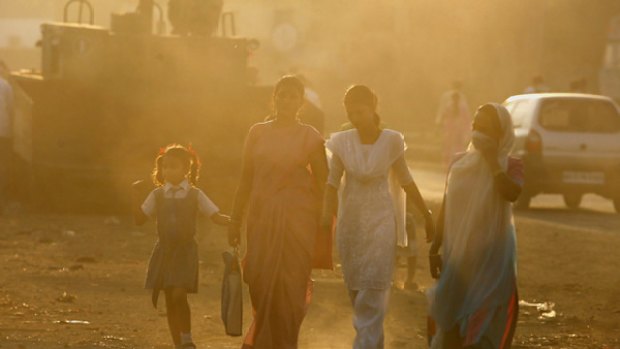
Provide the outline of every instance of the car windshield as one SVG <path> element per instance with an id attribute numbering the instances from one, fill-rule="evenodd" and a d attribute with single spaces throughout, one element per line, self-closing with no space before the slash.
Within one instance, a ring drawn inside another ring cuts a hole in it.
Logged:
<path id="1" fill-rule="evenodd" d="M 580 132 L 603 133 L 613 133 L 620 132 L 620 116 L 614 105 L 610 102 L 597 100 L 561 99 L 545 100 L 542 105 L 539 120 L 540 125 L 547 130 L 562 132 Z"/>

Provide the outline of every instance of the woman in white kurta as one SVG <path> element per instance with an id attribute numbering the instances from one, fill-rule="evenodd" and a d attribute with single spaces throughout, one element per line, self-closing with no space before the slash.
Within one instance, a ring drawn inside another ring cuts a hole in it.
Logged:
<path id="1" fill-rule="evenodd" d="M 357 333 L 354 344 L 355 349 L 370 349 L 383 348 L 383 321 L 387 305 L 395 258 L 397 241 L 397 210 L 393 201 L 394 190 L 390 191 L 389 177 L 392 170 L 401 186 L 425 216 L 427 233 L 431 236 L 434 229 L 431 216 L 409 172 L 404 156 L 405 146 L 403 135 L 396 131 L 379 128 L 380 121 L 376 112 L 377 98 L 367 86 L 356 85 L 346 91 L 344 102 L 348 117 L 355 128 L 334 134 L 326 144 L 332 155 L 322 223 L 328 226 L 337 205 L 337 192 L 344 172 L 345 182 L 337 215 L 337 243 L 345 280 L 354 310 L 354 326 Z"/>

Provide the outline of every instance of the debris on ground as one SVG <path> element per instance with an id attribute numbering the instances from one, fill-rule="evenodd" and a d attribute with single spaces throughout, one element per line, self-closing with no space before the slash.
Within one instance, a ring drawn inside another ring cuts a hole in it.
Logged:
<path id="1" fill-rule="evenodd" d="M 63 294 L 59 297 L 55 299 L 59 302 L 66 303 L 73 303 L 77 298 L 76 296 L 66 293 L 68 292 L 63 292 Z"/>

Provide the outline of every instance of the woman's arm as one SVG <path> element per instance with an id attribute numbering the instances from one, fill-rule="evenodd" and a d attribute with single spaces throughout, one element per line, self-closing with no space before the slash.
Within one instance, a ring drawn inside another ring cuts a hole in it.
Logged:
<path id="1" fill-rule="evenodd" d="M 443 242 L 444 225 L 445 209 L 445 194 L 441 206 L 439 213 L 437 222 L 436 227 L 435 235 L 430 248 L 429 254 L 438 254 Z"/>
<path id="2" fill-rule="evenodd" d="M 431 212 L 428 208 L 418 188 L 409 171 L 404 155 L 401 155 L 392 166 L 392 169 L 396 174 L 400 183 L 404 183 L 403 188 L 407 195 L 407 199 L 410 200 L 424 217 L 425 223 L 426 238 L 427 242 L 432 241 L 435 230 Z"/>
<path id="3" fill-rule="evenodd" d="M 328 229 L 324 231 L 328 231 L 331 232 L 332 215 L 329 215 L 329 224 L 323 220 L 328 220 L 323 216 L 326 214 L 326 204 L 329 205 L 332 203 L 326 203 L 325 198 L 328 196 L 327 191 L 330 190 L 331 186 L 326 184 L 329 172 L 325 148 L 322 146 L 310 154 L 310 166 L 316 182 L 317 187 L 319 191 L 319 196 L 322 200 L 321 219 L 321 227 Z M 327 208 L 327 210 L 331 212 L 331 208 Z"/>
<path id="4" fill-rule="evenodd" d="M 425 221 L 426 241 L 431 242 L 435 234 L 435 229 L 434 224 L 432 218 L 432 212 L 427 206 L 415 182 L 413 181 L 409 184 L 402 186 L 407 195 L 408 200 L 411 200 L 419 211 L 423 214 Z"/>
<path id="5" fill-rule="evenodd" d="M 336 215 L 338 201 L 337 188 L 328 183 L 325 188 L 324 196 L 323 201 L 323 208 L 321 218 L 321 225 L 324 231 L 331 232 L 331 228 L 333 221 L 333 216 Z"/>
<path id="6" fill-rule="evenodd" d="M 344 171 L 344 165 L 336 153 L 332 153 L 332 156 L 330 160 L 329 173 L 324 191 L 321 220 L 321 224 L 324 231 L 331 232 L 331 228 L 333 221 L 333 217 L 337 214 L 338 200 L 338 190 Z"/>
<path id="7" fill-rule="evenodd" d="M 254 128 L 251 128 L 246 139 L 242 163 L 242 172 L 240 182 L 234 200 L 230 221 L 228 236 L 229 244 L 232 246 L 237 246 L 240 242 L 240 232 L 243 215 L 252 189 L 253 175 L 253 166 L 250 152 L 254 142 L 252 141 Z"/>
<path id="8" fill-rule="evenodd" d="M 505 200 L 512 202 L 515 202 L 518 198 L 522 191 L 522 187 L 511 178 L 508 175 L 508 174 L 502 171 L 494 176 L 494 182 L 495 186 Z"/>
<path id="9" fill-rule="evenodd" d="M 442 268 L 442 259 L 439 253 L 439 249 L 440 249 L 443 241 L 444 227 L 445 204 L 446 200 L 444 195 L 438 217 L 435 234 L 433 241 L 429 250 L 429 264 L 431 275 L 434 279 L 438 279 L 440 275 Z"/>
<path id="10" fill-rule="evenodd" d="M 325 197 L 324 196 L 324 192 L 326 188 L 326 184 L 329 171 L 328 169 L 327 160 L 325 149 L 322 145 L 310 154 L 309 159 L 311 169 L 321 198 Z"/>
<path id="11" fill-rule="evenodd" d="M 494 181 L 494 185 L 502 197 L 506 200 L 511 202 L 515 202 L 518 198 L 521 193 L 522 189 L 521 185 L 511 178 L 500 166 L 497 159 L 497 155 L 493 154 L 487 154 L 482 153 L 493 175 Z"/>

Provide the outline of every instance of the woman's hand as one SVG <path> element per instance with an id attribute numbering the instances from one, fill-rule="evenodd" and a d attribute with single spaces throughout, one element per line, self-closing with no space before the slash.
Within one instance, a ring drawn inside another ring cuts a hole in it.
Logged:
<path id="1" fill-rule="evenodd" d="M 499 172 L 494 176 L 494 180 L 495 186 L 500 193 L 504 199 L 510 202 L 515 202 L 518 198 L 521 193 L 522 189 L 521 185 L 512 180 L 507 174 L 503 172 Z"/>
<path id="2" fill-rule="evenodd" d="M 240 243 L 241 234 L 240 229 L 240 224 L 233 222 L 229 225 L 228 234 L 228 241 L 230 246 L 235 247 L 239 245 Z"/>
<path id="3" fill-rule="evenodd" d="M 439 255 L 439 250 L 440 246 L 437 242 L 437 240 L 434 240 L 429 250 L 429 264 L 431 276 L 435 279 L 438 279 L 441 273 L 443 265 L 443 263 L 440 253 Z"/>
<path id="4" fill-rule="evenodd" d="M 441 255 L 437 254 L 438 253 L 433 254 L 429 253 L 429 263 L 430 271 L 432 278 L 437 279 L 439 279 L 442 269 L 443 265 L 443 261 L 442 260 Z"/>
<path id="5" fill-rule="evenodd" d="M 498 158 L 498 151 L 496 147 L 489 147 L 480 152 L 483 158 L 488 165 L 491 171 L 491 173 L 495 175 L 497 172 L 501 171 L 501 169 Z"/>
<path id="6" fill-rule="evenodd" d="M 426 242 L 429 243 L 433 241 L 435 234 L 435 225 L 433 221 L 432 214 L 432 213 L 429 209 L 424 216 L 425 220 L 425 222 Z"/>
<path id="7" fill-rule="evenodd" d="M 472 138 L 472 142 L 475 148 L 478 150 L 485 161 L 489 166 L 492 173 L 494 175 L 501 170 L 498 160 L 498 144 L 497 140 L 493 138 L 486 133 L 477 131 L 474 131 Z"/>

